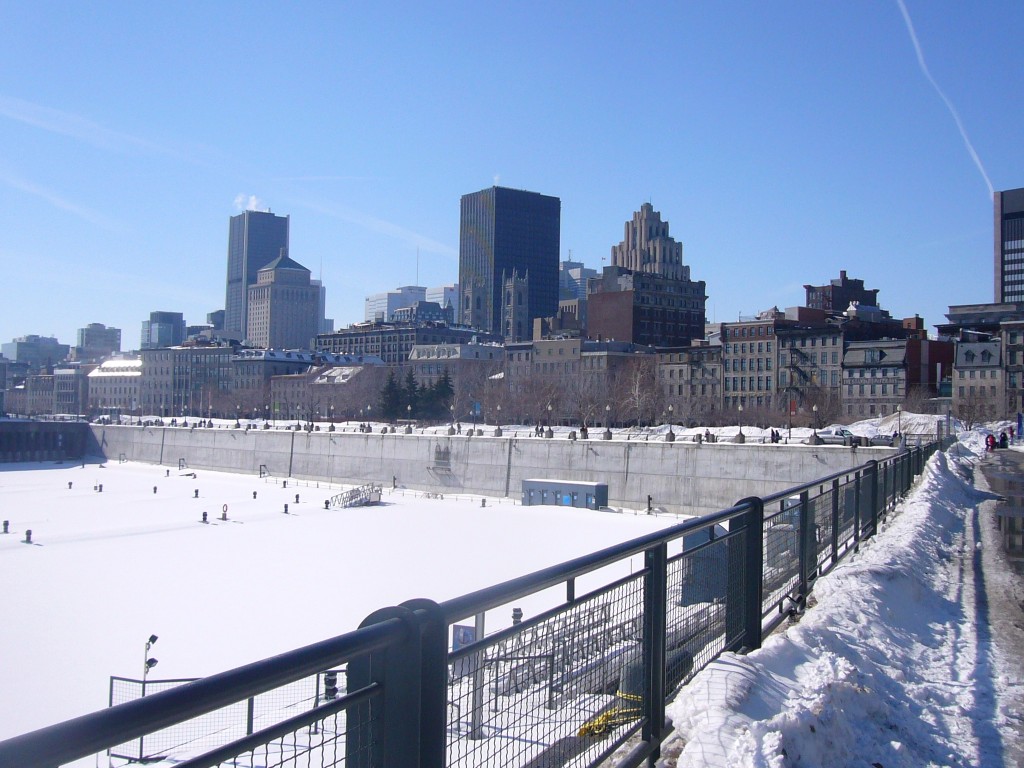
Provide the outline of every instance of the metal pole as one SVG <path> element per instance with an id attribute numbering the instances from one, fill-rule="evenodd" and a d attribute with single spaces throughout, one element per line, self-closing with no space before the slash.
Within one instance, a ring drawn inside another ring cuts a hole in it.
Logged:
<path id="1" fill-rule="evenodd" d="M 482 716 L 484 705 L 484 698 L 485 688 L 484 675 L 483 652 L 474 653 L 472 667 L 473 672 L 472 683 L 472 706 L 470 732 L 470 739 L 479 739 L 483 737 L 482 730 Z M 485 628 L 485 613 L 478 613 L 475 618 L 475 641 L 483 640 Z"/>
<path id="2" fill-rule="evenodd" d="M 732 541 L 727 544 L 730 555 L 735 548 L 742 561 L 734 563 L 730 557 L 729 568 L 730 578 L 736 579 L 745 571 L 745 577 L 741 582 L 744 594 L 743 605 L 746 614 L 737 618 L 742 620 L 742 640 L 739 645 L 753 651 L 761 646 L 761 616 L 763 597 L 764 519 L 764 501 L 759 497 L 748 497 L 737 502 L 737 506 L 748 503 L 750 510 L 742 519 L 743 532 L 742 547 L 735 547 Z M 727 601 L 726 609 L 729 614 L 733 614 L 734 609 L 728 602 L 737 594 L 736 590 L 728 589 L 726 597 Z M 727 627 L 733 623 L 727 619 Z"/>
<path id="3" fill-rule="evenodd" d="M 806 600 L 810 590 L 809 584 L 811 572 L 816 568 L 816 538 L 814 534 L 814 517 L 810 514 L 809 491 L 803 491 L 800 495 L 799 522 L 800 541 L 799 546 L 799 582 L 800 586 L 799 597 L 799 608 L 801 612 L 806 609 Z"/>
<path id="4" fill-rule="evenodd" d="M 870 524 L 869 535 L 874 535 L 877 531 L 879 509 L 878 484 L 878 464 L 876 460 L 869 460 L 868 465 L 869 490 L 868 488 L 870 504 Z"/>
<path id="5" fill-rule="evenodd" d="M 839 558 L 838 548 L 839 544 L 840 505 L 839 492 L 839 478 L 832 481 L 832 511 L 831 509 L 832 527 L 831 543 L 832 555 L 831 559 L 834 566 L 837 563 Z"/>
<path id="6" fill-rule="evenodd" d="M 645 580 L 644 643 L 645 700 L 642 704 L 645 720 L 642 731 L 643 741 L 654 747 L 648 759 L 648 765 L 653 766 L 660 753 L 660 746 L 664 736 L 665 706 L 665 685 L 666 669 L 665 660 L 667 584 L 667 544 L 663 542 L 645 552 L 645 566 L 648 574 Z"/>

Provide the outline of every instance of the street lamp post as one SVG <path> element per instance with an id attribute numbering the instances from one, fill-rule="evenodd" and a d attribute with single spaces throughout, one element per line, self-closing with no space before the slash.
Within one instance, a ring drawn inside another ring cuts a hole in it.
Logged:
<path id="1" fill-rule="evenodd" d="M 553 407 L 551 403 L 548 403 L 547 408 L 547 428 L 545 433 L 545 437 L 549 438 L 553 438 L 553 431 L 551 427 L 551 422 Z"/>
<path id="2" fill-rule="evenodd" d="M 334 415 L 335 407 L 332 401 L 329 407 L 330 417 L 330 424 L 329 431 L 331 432 L 335 431 Z"/>
<path id="3" fill-rule="evenodd" d="M 791 393 L 787 404 L 788 414 L 788 435 L 787 442 L 791 441 L 792 437 L 792 419 L 794 407 L 794 402 L 792 393 Z"/>
<path id="4" fill-rule="evenodd" d="M 902 437 L 901 420 L 901 414 L 902 410 L 900 404 L 897 404 L 896 409 L 898 420 L 897 435 Z"/>
<path id="5" fill-rule="evenodd" d="M 605 409 L 605 429 L 603 435 L 603 440 L 612 440 L 612 434 L 610 428 L 610 418 L 611 408 L 610 404 L 606 404 Z"/>
<path id="6" fill-rule="evenodd" d="M 745 443 L 745 436 L 742 429 L 742 420 L 743 406 L 741 402 L 737 407 L 738 412 L 739 430 L 737 435 L 736 442 L 741 443 Z"/>
<path id="7" fill-rule="evenodd" d="M 667 405 L 669 428 L 668 432 L 666 435 L 666 442 L 675 442 L 675 435 L 673 429 L 673 414 L 674 408 L 672 404 Z"/>
<path id="8" fill-rule="evenodd" d="M 152 634 L 145 643 L 144 660 L 142 687 L 142 695 L 145 696 L 146 683 L 149 670 L 157 665 L 158 660 L 149 656 L 149 652 L 151 648 L 158 640 L 158 635 Z"/>
<path id="9" fill-rule="evenodd" d="M 494 432 L 495 437 L 502 437 L 501 420 L 501 405 L 497 403 L 496 408 L 496 426 Z"/>
<path id="10" fill-rule="evenodd" d="M 408 421 L 411 422 L 412 405 L 408 403 L 407 408 Z M 412 434 L 412 427 L 411 423 L 407 423 L 405 429 L 405 434 Z"/>

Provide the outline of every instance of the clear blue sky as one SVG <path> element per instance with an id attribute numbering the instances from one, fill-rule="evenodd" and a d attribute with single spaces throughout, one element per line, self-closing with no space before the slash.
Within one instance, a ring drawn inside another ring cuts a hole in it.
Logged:
<path id="1" fill-rule="evenodd" d="M 633 212 L 648 199 L 669 223 L 695 278 L 707 281 L 709 321 L 803 303 L 805 283 L 822 284 L 845 270 L 880 291 L 880 304 L 897 316 L 922 314 L 931 331 L 950 304 L 992 301 L 992 207 L 989 189 L 1024 187 L 1022 2 L 905 1 L 914 36 L 897 2 L 512 3 L 302 3 L 297 11 L 282 3 L 62 3 L 9 1 L 0 4 L 0 341 L 35 332 L 74 343 L 76 329 L 94 321 L 122 328 L 123 348 L 137 348 L 140 324 L 153 310 L 182 311 L 191 325 L 223 306 L 228 220 L 250 198 L 292 219 L 292 257 L 324 277 L 330 315 L 341 325 L 362 319 L 365 295 L 416 282 L 430 286 L 457 281 L 460 195 L 499 183 L 562 198 L 561 254 L 600 269 Z"/>

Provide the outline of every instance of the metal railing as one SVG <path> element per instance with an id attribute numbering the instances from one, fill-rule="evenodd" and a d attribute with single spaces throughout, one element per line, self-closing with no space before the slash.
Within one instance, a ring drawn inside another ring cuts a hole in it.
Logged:
<path id="1" fill-rule="evenodd" d="M 138 761 L 201 768 L 218 765 L 436 768 L 488 766 L 596 766 L 615 752 L 620 765 L 653 764 L 670 729 L 665 719 L 665 701 L 722 652 L 752 650 L 785 619 L 804 610 L 815 580 L 875 533 L 939 445 L 933 442 L 768 496 L 742 499 L 733 507 L 441 603 L 418 599 L 374 612 L 353 632 L 1 742 L 0 768 L 50 768 L 129 743 L 140 746 Z M 255 698 L 328 671 L 343 670 L 345 684 L 330 683 L 313 703 L 283 703 L 244 730 L 192 728 L 193 736 L 169 746 L 149 736 L 228 708 L 248 707 Z M 450 651 L 456 630 L 471 641 Z M 484 633 L 485 623 L 497 624 L 497 631 Z M 159 743 L 156 753 L 141 747 Z"/>

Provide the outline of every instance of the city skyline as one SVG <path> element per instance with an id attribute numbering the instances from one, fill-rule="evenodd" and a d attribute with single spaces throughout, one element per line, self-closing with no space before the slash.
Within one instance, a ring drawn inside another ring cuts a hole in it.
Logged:
<path id="1" fill-rule="evenodd" d="M 284 17 L 270 4 L 254 3 L 232 18 L 238 33 L 223 39 L 224 7 L 104 7 L 88 17 L 28 5 L 9 9 L 0 41 L 0 136 L 8 150 L 0 164 L 4 236 L 0 250 L 8 290 L 0 320 L 0 340 L 39 333 L 73 344 L 77 329 L 94 322 L 122 329 L 130 340 L 152 310 L 182 312 L 191 325 L 224 306 L 224 220 L 250 208 L 292 217 L 290 254 L 327 286 L 327 312 L 341 327 L 361 319 L 366 296 L 404 285 L 443 285 L 458 279 L 459 197 L 492 184 L 558 197 L 562 201 L 560 258 L 601 270 L 631 213 L 648 201 L 670 222 L 694 275 L 707 282 L 707 320 L 722 321 L 803 302 L 803 284 L 823 284 L 844 270 L 880 291 L 879 302 L 896 317 L 921 314 L 932 333 L 949 305 L 992 301 L 992 191 L 1024 187 L 1024 160 L 1012 129 L 1022 108 L 1014 97 L 1024 58 L 1012 35 L 1024 15 L 1020 5 L 897 2 L 867 6 L 765 7 L 754 2 L 718 7 L 651 7 L 640 17 L 626 9 L 567 6 L 549 10 L 541 26 L 529 8 L 407 9 L 341 8 L 317 4 Z M 381 57 L 377 34 L 385 25 L 397 54 Z"/>

